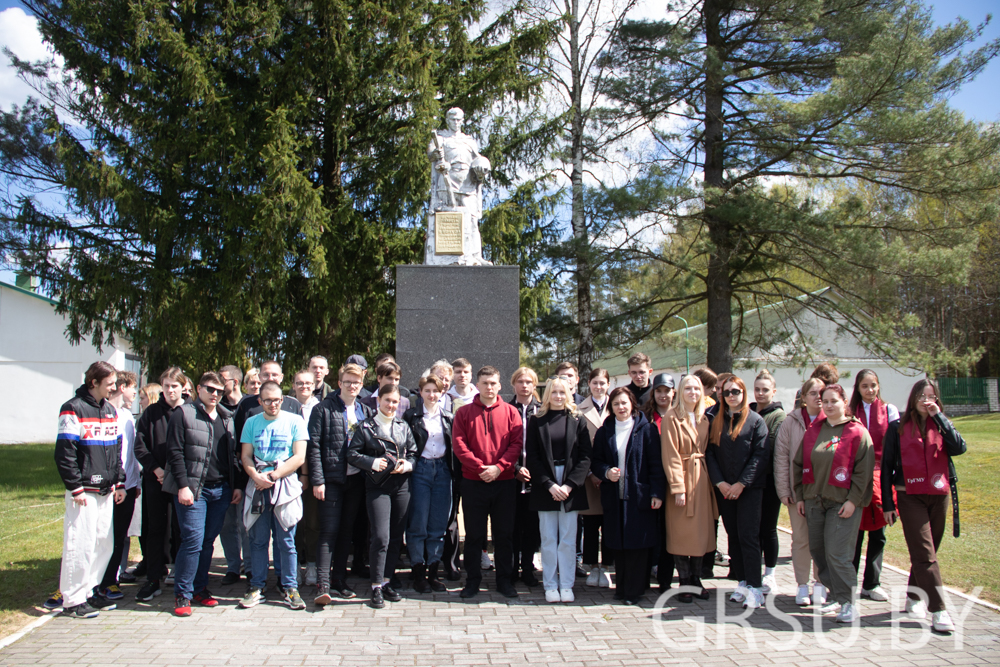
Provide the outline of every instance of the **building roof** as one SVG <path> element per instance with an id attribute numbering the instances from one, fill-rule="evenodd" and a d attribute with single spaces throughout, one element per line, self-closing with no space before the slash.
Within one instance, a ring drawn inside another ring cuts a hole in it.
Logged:
<path id="1" fill-rule="evenodd" d="M 2 280 L 0 280 L 0 287 L 7 288 L 44 301 L 54 306 L 59 302 L 49 297 L 34 291 L 26 289 Z"/>
<path id="2" fill-rule="evenodd" d="M 770 340 L 770 350 L 787 340 L 795 336 L 797 329 L 792 319 L 803 310 L 808 302 L 823 298 L 827 300 L 840 298 L 832 288 L 826 287 L 814 292 L 742 313 L 743 333 L 741 342 L 736 346 L 736 360 L 745 359 L 758 346 L 754 344 L 765 336 Z M 639 351 L 650 357 L 652 369 L 673 369 L 684 368 L 687 362 L 684 344 L 685 329 L 681 328 L 663 336 L 669 343 L 669 347 L 661 340 L 646 341 L 624 352 L 606 356 L 594 362 L 594 367 L 606 368 L 611 376 L 619 376 L 628 373 L 627 359 Z M 699 324 L 688 328 L 687 335 L 690 341 L 690 366 L 693 368 L 706 365 L 707 324 Z"/>

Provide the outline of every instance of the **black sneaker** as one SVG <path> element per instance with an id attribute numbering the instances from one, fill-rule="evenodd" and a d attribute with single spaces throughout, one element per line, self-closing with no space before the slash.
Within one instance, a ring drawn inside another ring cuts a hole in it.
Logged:
<path id="1" fill-rule="evenodd" d="M 135 567 L 132 573 L 135 577 L 140 578 L 146 576 L 148 567 L 146 562 L 142 559 Z"/>
<path id="2" fill-rule="evenodd" d="M 120 583 L 137 583 L 138 578 L 135 574 L 131 572 L 125 571 L 120 575 L 119 580 Z"/>
<path id="3" fill-rule="evenodd" d="M 224 576 L 221 582 L 222 585 L 231 585 L 240 582 L 240 574 L 232 572 L 227 572 Z"/>
<path id="4" fill-rule="evenodd" d="M 511 583 L 507 581 L 497 582 L 497 591 L 507 598 L 517 598 L 519 595 L 517 591 Z"/>
<path id="5" fill-rule="evenodd" d="M 468 584 L 460 591 L 460 597 L 464 599 L 468 599 L 476 597 L 479 593 L 479 588 L 478 584 L 474 585 Z"/>
<path id="6" fill-rule="evenodd" d="M 321 585 L 317 587 L 317 593 L 314 599 L 314 604 L 318 606 L 324 606 L 329 604 L 333 601 L 330 592 L 329 587 Z"/>
<path id="7" fill-rule="evenodd" d="M 99 616 L 100 611 L 86 602 L 85 603 L 64 609 L 62 614 L 74 618 L 85 618 L 87 619 Z"/>
<path id="8" fill-rule="evenodd" d="M 354 599 L 357 595 L 344 581 L 336 580 L 331 580 L 330 590 L 338 595 L 341 599 Z"/>
<path id="9" fill-rule="evenodd" d="M 99 595 L 95 595 L 87 599 L 87 603 L 93 608 L 100 611 L 102 610 L 107 611 L 116 609 L 117 606 L 115 602 Z"/>
<path id="10" fill-rule="evenodd" d="M 161 595 L 162 591 L 158 580 L 149 580 L 139 590 L 136 595 L 136 599 L 140 601 L 150 601 L 155 597 Z"/>
<path id="11" fill-rule="evenodd" d="M 382 587 L 373 587 L 369 604 L 372 608 L 379 609 L 384 608 L 385 604 Z"/>
<path id="12" fill-rule="evenodd" d="M 382 589 L 382 594 L 385 600 L 392 602 L 398 602 L 402 600 L 402 596 L 389 584 L 385 584 L 381 587 Z"/>

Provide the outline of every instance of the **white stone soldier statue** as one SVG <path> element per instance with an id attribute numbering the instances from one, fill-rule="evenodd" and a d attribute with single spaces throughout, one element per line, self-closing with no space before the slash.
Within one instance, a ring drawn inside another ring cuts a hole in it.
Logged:
<path id="1" fill-rule="evenodd" d="M 482 215 L 482 193 L 484 179 L 491 169 L 490 161 L 481 155 L 475 140 L 461 131 L 465 113 L 458 107 L 449 110 L 446 115 L 448 130 L 436 132 L 427 152 L 432 164 L 432 186 L 427 238 L 425 248 L 425 264 L 432 265 L 460 264 L 465 265 L 491 264 L 483 258 L 479 221 Z"/>

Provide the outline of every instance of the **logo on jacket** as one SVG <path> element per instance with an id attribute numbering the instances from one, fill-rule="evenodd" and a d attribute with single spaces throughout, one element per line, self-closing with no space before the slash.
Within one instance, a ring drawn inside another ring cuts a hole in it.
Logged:
<path id="1" fill-rule="evenodd" d="M 834 479 L 840 482 L 846 482 L 849 478 L 849 472 L 847 468 L 842 466 L 838 468 L 834 471 Z"/>
<path id="2" fill-rule="evenodd" d="M 932 477 L 932 484 L 934 488 L 940 490 L 945 488 L 946 484 L 945 480 L 943 475 L 937 474 Z"/>
<path id="3" fill-rule="evenodd" d="M 95 484 L 99 484 L 103 482 L 103 476 L 99 474 L 92 475 L 91 482 L 91 483 Z"/>

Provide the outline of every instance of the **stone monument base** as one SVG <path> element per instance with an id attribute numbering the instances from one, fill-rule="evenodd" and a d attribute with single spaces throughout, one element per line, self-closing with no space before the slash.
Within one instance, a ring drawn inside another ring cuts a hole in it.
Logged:
<path id="1" fill-rule="evenodd" d="M 421 374 L 437 360 L 463 357 L 469 360 L 473 369 L 473 382 L 479 368 L 488 364 L 497 367 L 501 374 L 502 396 L 511 396 L 510 376 L 519 365 L 519 266 L 452 266 L 396 265 L 396 359 L 402 369 L 401 383 L 408 388 L 416 388 Z"/>

